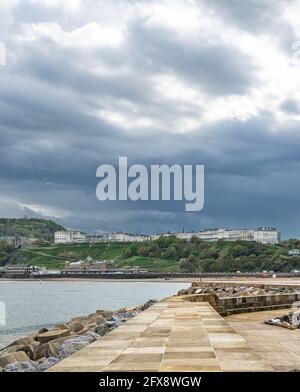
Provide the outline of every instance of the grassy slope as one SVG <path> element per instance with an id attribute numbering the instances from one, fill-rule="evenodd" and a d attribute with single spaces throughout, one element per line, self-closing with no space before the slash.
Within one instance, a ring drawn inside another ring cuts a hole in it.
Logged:
<path id="1" fill-rule="evenodd" d="M 123 268 L 126 266 L 138 266 L 149 271 L 171 272 L 175 272 L 179 271 L 179 263 L 178 261 L 153 258 L 137 256 L 126 259 L 121 259 L 116 262 L 116 266 L 119 268 Z"/>
<path id="2" fill-rule="evenodd" d="M 120 243 L 105 243 L 92 245 L 85 244 L 67 245 L 61 245 L 49 247 L 37 247 L 27 248 L 19 250 L 19 254 L 17 260 L 18 263 L 26 263 L 38 266 L 45 266 L 52 269 L 60 269 L 64 267 L 65 261 L 76 261 L 90 256 L 98 260 L 112 259 L 116 260 L 116 268 L 122 268 L 126 266 L 139 266 L 150 271 L 175 271 L 179 270 L 179 264 L 177 261 L 158 259 L 154 259 L 146 257 L 140 257 L 138 256 L 125 259 L 122 252 L 128 247 L 128 244 Z"/>
<path id="3" fill-rule="evenodd" d="M 19 250 L 15 262 L 43 266 L 50 268 L 63 268 L 66 261 L 76 261 L 90 256 L 97 260 L 114 259 L 118 269 L 127 266 L 139 266 L 150 271 L 179 271 L 179 258 L 192 256 L 193 260 L 182 266 L 184 270 L 197 272 L 198 271 L 212 272 L 253 271 L 273 270 L 278 271 L 290 271 L 294 269 L 300 269 L 300 257 L 288 257 L 288 250 L 296 247 L 300 248 L 300 241 L 296 240 L 285 241 L 276 246 L 253 243 L 216 242 L 212 243 L 188 243 L 177 241 L 174 246 L 171 239 L 163 239 L 170 242 L 166 247 L 157 248 L 157 242 L 151 243 L 147 242 L 133 245 L 138 251 L 126 252 L 129 257 L 125 257 L 125 250 L 133 246 L 127 243 L 107 243 L 91 245 L 87 244 L 78 244 L 34 247 Z M 175 256 L 167 255 L 167 250 L 175 246 Z M 150 250 L 153 245 L 156 249 Z"/>

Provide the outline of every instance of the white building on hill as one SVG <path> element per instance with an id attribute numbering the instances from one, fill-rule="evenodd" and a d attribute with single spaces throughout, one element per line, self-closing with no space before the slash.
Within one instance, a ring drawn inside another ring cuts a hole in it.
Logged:
<path id="1" fill-rule="evenodd" d="M 54 243 L 59 244 L 78 243 L 82 243 L 86 242 L 86 235 L 81 233 L 78 231 L 56 231 L 54 235 Z"/>
<path id="2" fill-rule="evenodd" d="M 204 241 L 216 241 L 220 240 L 231 241 L 254 241 L 266 244 L 277 244 L 280 239 L 280 233 L 274 228 L 264 227 L 260 227 L 255 230 L 249 229 L 236 229 L 232 230 L 224 229 L 216 228 L 218 229 L 211 229 L 203 231 L 197 232 L 179 233 L 175 234 L 177 238 L 189 240 L 194 236 Z"/>
<path id="3" fill-rule="evenodd" d="M 280 238 L 280 234 L 275 228 L 265 227 L 261 227 L 254 231 L 254 240 L 265 244 L 276 244 L 279 242 Z"/>
<path id="4" fill-rule="evenodd" d="M 293 250 L 289 250 L 288 253 L 289 256 L 300 256 L 300 250 L 298 249 L 291 249 Z"/>
<path id="5" fill-rule="evenodd" d="M 86 242 L 91 243 L 100 243 L 109 241 L 122 242 L 141 242 L 150 239 L 150 237 L 145 235 L 137 234 L 129 234 L 120 232 L 114 233 L 89 234 L 83 234 L 77 231 L 59 231 L 54 233 L 54 243 L 59 244 L 82 243 Z"/>

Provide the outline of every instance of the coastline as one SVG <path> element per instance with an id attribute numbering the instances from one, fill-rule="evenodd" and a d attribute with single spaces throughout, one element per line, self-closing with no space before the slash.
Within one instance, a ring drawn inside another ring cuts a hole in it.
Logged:
<path id="1" fill-rule="evenodd" d="M 43 372 L 64 359 L 104 336 L 121 325 L 128 320 L 135 317 L 158 301 L 149 299 L 145 304 L 122 308 L 115 311 L 99 309 L 89 315 L 73 317 L 72 319 L 56 325 L 52 328 L 43 328 L 39 330 L 11 341 L 5 346 L 0 348 L 0 372 Z"/>
<path id="2" fill-rule="evenodd" d="M 45 278 L 41 279 L 33 278 L 19 278 L 21 279 L 16 278 L 12 279 L 13 278 L 6 278 L 0 277 L 0 283 L 3 282 L 93 282 L 119 283 L 137 282 L 166 283 L 191 283 L 194 281 L 199 281 L 199 278 L 171 278 L 167 280 L 163 278 L 136 279 L 113 279 L 85 278 Z"/>
<path id="3" fill-rule="evenodd" d="M 121 284 L 117 281 L 106 281 L 78 279 L 60 279 L 40 281 L 35 279 L 0 279 L 0 301 L 6 305 L 6 324 L 0 327 L 0 349 L 13 341 L 18 339 L 44 327 L 51 328 L 58 324 L 77 316 L 82 316 L 93 312 L 97 309 L 113 310 L 143 304 L 151 298 L 160 299 L 174 294 L 184 287 L 188 287 L 189 283 L 166 281 L 166 283 L 148 281 L 144 282 L 132 281 L 125 281 Z"/>
<path id="4" fill-rule="evenodd" d="M 241 277 L 235 276 L 230 278 L 226 277 L 210 278 L 189 277 L 183 278 L 171 278 L 167 279 L 163 278 L 155 278 L 133 279 L 125 278 L 127 279 L 117 278 L 112 279 L 106 278 L 103 279 L 99 278 L 66 277 L 60 278 L 44 278 L 40 279 L 34 278 L 6 278 L 0 277 L 0 283 L 3 282 L 90 282 L 123 283 L 133 282 L 170 283 L 184 283 L 203 282 L 216 283 L 220 282 L 227 283 L 246 283 L 250 284 L 283 285 L 291 285 L 300 286 L 300 277 L 276 278 L 253 278 Z"/>

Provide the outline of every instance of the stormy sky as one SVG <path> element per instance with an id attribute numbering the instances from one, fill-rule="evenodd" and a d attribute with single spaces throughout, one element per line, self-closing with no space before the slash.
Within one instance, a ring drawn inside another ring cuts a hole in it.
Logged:
<path id="1" fill-rule="evenodd" d="M 239 227 L 276 226 L 284 238 L 300 236 L 300 1 L 239 0 L 1 0 L 0 5 L 0 41 L 6 45 L 6 66 L 0 66 L 0 217 L 45 217 L 53 219 L 69 228 L 91 231 L 117 231 L 153 233 L 221 227 L 235 228 Z M 100 202 L 96 197 L 96 169 L 101 163 L 117 164 L 118 156 L 127 156 L 130 164 L 205 164 L 205 205 L 201 212 L 185 212 L 181 202 Z"/>

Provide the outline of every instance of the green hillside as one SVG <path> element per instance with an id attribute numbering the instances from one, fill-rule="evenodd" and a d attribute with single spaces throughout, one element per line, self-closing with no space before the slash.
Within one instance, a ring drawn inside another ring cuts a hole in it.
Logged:
<path id="1" fill-rule="evenodd" d="M 48 241 L 53 241 L 54 231 L 65 230 L 63 227 L 50 220 L 30 218 L 12 219 L 0 218 L 0 237 L 8 236 L 8 237 L 17 235 L 23 237 L 30 237 Z"/>
<path id="2" fill-rule="evenodd" d="M 40 266 L 45 266 L 54 269 L 59 269 L 63 268 L 66 261 L 76 261 L 85 259 L 89 256 L 96 260 L 104 260 L 111 259 L 115 260 L 116 268 L 123 268 L 127 266 L 138 266 L 149 271 L 179 271 L 179 262 L 175 260 L 168 260 L 137 256 L 131 257 L 126 257 L 126 252 L 130 245 L 127 243 L 122 243 L 110 242 L 112 243 L 94 244 L 81 244 L 42 246 L 44 247 L 31 247 L 18 250 L 14 262 L 19 264 L 22 263 Z"/>
<path id="3" fill-rule="evenodd" d="M 38 266 L 45 266 L 49 268 L 63 268 L 66 261 L 76 261 L 86 259 L 89 255 L 96 260 L 117 259 L 121 258 L 125 249 L 128 247 L 128 244 L 118 243 L 105 243 L 101 244 L 79 244 L 55 245 L 49 246 L 24 248 L 19 250 L 14 263 L 26 263 Z"/>
<path id="4" fill-rule="evenodd" d="M 289 272 L 294 269 L 300 270 L 300 257 L 288 257 L 288 250 L 295 248 L 300 248 L 300 240 L 283 241 L 277 245 L 266 245 L 254 242 L 228 242 L 224 241 L 212 242 L 205 242 L 195 238 L 190 241 L 184 241 L 171 236 L 169 237 L 162 237 L 154 241 L 146 241 L 142 243 L 118 243 L 114 242 L 90 245 L 86 244 L 58 245 L 26 248 L 18 250 L 14 259 L 14 263 L 25 263 L 52 268 L 63 268 L 66 261 L 76 261 L 90 256 L 96 260 L 114 259 L 117 268 L 123 268 L 127 266 L 138 266 L 149 271 L 167 271 L 204 272 L 234 272 L 238 270 L 242 272 L 259 272 L 273 270 L 277 272 Z"/>
<path id="5" fill-rule="evenodd" d="M 153 258 L 145 257 L 135 256 L 125 259 L 117 260 L 115 264 L 117 268 L 124 268 L 128 266 L 131 267 L 138 266 L 143 269 L 153 272 L 157 271 L 162 272 L 180 272 L 180 265 L 178 261 L 174 260 L 169 260 Z"/>
<path id="6" fill-rule="evenodd" d="M 181 261 L 179 267 L 181 271 L 192 272 L 235 272 L 238 270 L 242 272 L 261 272 L 265 270 L 273 270 L 277 272 L 289 272 L 294 269 L 300 270 L 300 257 L 288 257 L 288 250 L 295 248 L 300 249 L 300 241 L 295 239 L 280 242 L 278 245 L 266 245 L 258 242 L 228 241 L 205 242 L 200 240 L 195 237 L 190 241 L 179 240 L 174 236 L 162 237 L 155 241 L 147 241 L 141 244 L 132 243 L 124 253 L 127 258 L 131 258 L 136 256 L 157 259 L 162 259 L 172 261 Z"/>
<path id="7" fill-rule="evenodd" d="M 7 263 L 10 256 L 13 255 L 16 251 L 15 247 L 4 242 L 0 242 L 0 266 L 2 266 L 6 264 Z"/>

